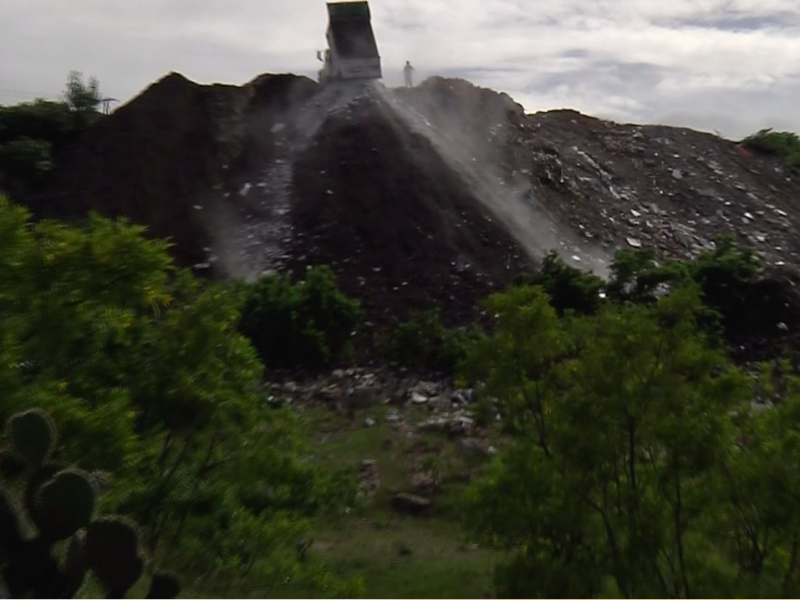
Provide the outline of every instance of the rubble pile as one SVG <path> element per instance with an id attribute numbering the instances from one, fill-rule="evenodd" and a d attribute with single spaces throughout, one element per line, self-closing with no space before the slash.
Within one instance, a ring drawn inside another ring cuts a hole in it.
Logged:
<path id="1" fill-rule="evenodd" d="M 273 271 L 290 271 L 298 277 L 315 264 L 331 264 L 345 292 L 362 299 L 369 326 L 394 322 L 414 311 L 439 306 L 448 325 L 475 322 L 477 300 L 506 285 L 550 249 L 558 250 L 567 262 L 605 274 L 616 249 L 653 248 L 662 257 L 691 257 L 712 246 L 720 233 L 754 246 L 772 270 L 773 284 L 764 288 L 764 303 L 793 334 L 800 305 L 792 286 L 800 269 L 800 238 L 795 233 L 800 217 L 800 175 L 773 158 L 751 154 L 736 143 L 708 134 L 674 127 L 627 125 L 596 119 L 565 109 L 527 115 L 510 97 L 458 80 L 435 77 L 412 89 L 388 90 L 376 83 L 318 85 L 304 77 L 266 74 L 243 86 L 203 86 L 171 73 L 88 132 L 62 162 L 52 191 L 24 199 L 38 216 L 81 217 L 89 210 L 146 224 L 153 236 L 170 237 L 177 262 L 211 277 L 256 277 Z M 776 327 L 772 320 L 753 315 L 757 327 Z"/>

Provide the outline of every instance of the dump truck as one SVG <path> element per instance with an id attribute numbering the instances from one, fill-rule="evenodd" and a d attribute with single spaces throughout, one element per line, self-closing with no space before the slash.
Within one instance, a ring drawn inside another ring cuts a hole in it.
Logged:
<path id="1" fill-rule="evenodd" d="M 328 46 L 326 50 L 317 52 L 317 58 L 325 64 L 318 74 L 320 84 L 341 80 L 366 80 L 382 78 L 381 61 L 371 23 L 371 14 L 367 1 L 345 2 L 327 3 L 329 22 L 326 35 Z"/>

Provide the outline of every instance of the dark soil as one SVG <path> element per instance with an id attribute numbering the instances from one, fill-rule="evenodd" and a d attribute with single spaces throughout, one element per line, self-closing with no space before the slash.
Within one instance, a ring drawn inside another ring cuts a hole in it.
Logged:
<path id="1" fill-rule="evenodd" d="M 449 324 L 474 321 L 477 302 L 496 289 L 507 286 L 522 267 L 530 264 L 509 234 L 494 223 L 464 183 L 445 164 L 424 137 L 408 132 L 396 118 L 382 110 L 379 103 L 368 101 L 354 106 L 348 118 L 330 118 L 324 124 L 305 153 L 295 162 L 293 224 L 304 235 L 296 240 L 294 268 L 303 270 L 307 264 L 330 264 L 337 273 L 343 290 L 362 299 L 370 319 L 378 325 L 413 312 L 436 305 L 444 308 L 443 317 Z"/>

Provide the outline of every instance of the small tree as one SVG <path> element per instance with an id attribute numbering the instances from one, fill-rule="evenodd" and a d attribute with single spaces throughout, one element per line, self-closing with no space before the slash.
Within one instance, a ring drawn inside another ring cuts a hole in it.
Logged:
<path id="1" fill-rule="evenodd" d="M 68 75 L 66 87 L 64 93 L 64 100 L 71 110 L 83 115 L 96 112 L 102 100 L 102 96 L 100 92 L 98 80 L 92 76 L 85 82 L 82 72 L 72 70 Z"/>

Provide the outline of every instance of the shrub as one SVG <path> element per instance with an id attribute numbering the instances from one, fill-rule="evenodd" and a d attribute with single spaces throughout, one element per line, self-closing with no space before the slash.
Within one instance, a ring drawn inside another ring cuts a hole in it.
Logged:
<path id="1" fill-rule="evenodd" d="M 336 285 L 335 276 L 331 269 L 323 266 L 310 269 L 304 282 L 292 283 L 288 276 L 265 276 L 244 290 L 244 302 L 240 328 L 242 333 L 249 338 L 265 365 L 276 366 L 320 366 L 328 364 L 349 349 L 352 332 L 362 319 L 362 312 L 359 302 L 344 295 Z"/>
<path id="2" fill-rule="evenodd" d="M 633 250 L 629 249 L 623 249 L 616 253 L 611 269 L 611 276 L 606 291 L 609 299 L 619 303 L 652 304 L 657 300 L 659 293 L 664 287 L 687 278 L 688 274 L 683 264 L 668 261 L 663 264 L 657 263 L 654 249 Z"/>
<path id="3" fill-rule="evenodd" d="M 184 573 L 199 596 L 237 596 L 255 589 L 270 590 L 278 583 L 306 584 L 321 592 L 352 596 L 352 591 L 331 591 L 341 581 L 315 560 L 300 566 L 294 548 L 298 536 L 307 534 L 309 519 L 323 511 L 339 511 L 355 493 L 355 485 L 305 461 L 308 451 L 290 411 L 281 409 L 264 412 L 260 387 L 263 368 L 253 347 L 237 329 L 240 322 L 240 295 L 235 286 L 220 286 L 174 268 L 165 243 L 144 238 L 142 228 L 92 215 L 80 228 L 53 221 L 32 223 L 29 212 L 0 200 L 0 423 L 16 413 L 40 406 L 59 423 L 58 460 L 89 470 L 114 474 L 114 484 L 97 500 L 102 511 L 130 517 L 140 524 L 142 544 L 157 561 Z M 18 478 L 21 467 L 0 451 L 0 470 Z M 14 525 L 7 515 L 0 514 L 0 529 Z M 8 537 L 0 530 L 0 553 Z M 48 456 L 41 446 L 31 456 Z"/>
<path id="4" fill-rule="evenodd" d="M 28 138 L 47 141 L 55 145 L 59 145 L 69 140 L 75 131 L 75 123 L 69 106 L 65 103 L 39 99 L 32 102 L 23 103 L 11 106 L 0 106 L 0 144 L 24 138 Z"/>
<path id="5" fill-rule="evenodd" d="M 603 280 L 594 274 L 567 265 L 555 251 L 551 251 L 544 257 L 540 270 L 534 274 L 526 274 L 518 277 L 515 282 L 518 285 L 541 286 L 550 296 L 552 306 L 561 314 L 570 310 L 580 314 L 594 314 L 602 304 L 601 292 L 604 286 Z"/>
<path id="6" fill-rule="evenodd" d="M 386 357 L 405 366 L 449 373 L 453 371 L 465 352 L 465 345 L 472 336 L 471 330 L 463 329 L 449 329 L 442 323 L 440 310 L 437 308 L 415 314 L 395 328 L 382 342 L 383 350 Z"/>
<path id="7" fill-rule="evenodd" d="M 768 127 L 759 131 L 745 138 L 741 143 L 746 147 L 756 152 L 778 156 L 785 159 L 790 166 L 796 167 L 800 167 L 800 136 L 792 132 L 777 132 Z"/>
<path id="8" fill-rule="evenodd" d="M 22 138 L 0 145 L 0 170 L 15 176 L 29 177 L 39 173 L 49 172 L 53 168 L 52 144 L 40 139 Z"/>

